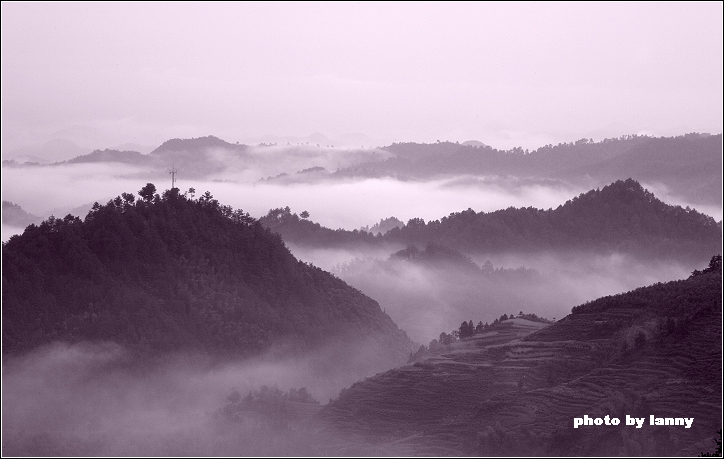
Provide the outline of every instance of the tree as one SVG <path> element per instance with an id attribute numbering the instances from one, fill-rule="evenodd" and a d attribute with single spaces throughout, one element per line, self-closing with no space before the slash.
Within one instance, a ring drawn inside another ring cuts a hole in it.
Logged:
<path id="1" fill-rule="evenodd" d="M 714 256 L 713 256 L 709 263 L 708 268 L 705 269 L 704 272 L 710 272 L 721 271 L 722 267 L 722 256 L 720 255 L 716 255 Z"/>
<path id="2" fill-rule="evenodd" d="M 473 325 L 472 320 L 468 322 L 463 321 L 459 328 L 458 334 L 460 338 L 471 337 L 474 333 L 474 327 Z"/>
<path id="3" fill-rule="evenodd" d="M 134 203 L 135 199 L 135 197 L 132 193 L 128 193 L 124 192 L 122 194 L 123 199 L 126 204 L 126 205 L 130 205 Z"/>
<path id="4" fill-rule="evenodd" d="M 717 433 L 719 438 L 714 440 L 717 446 L 715 452 L 713 453 L 706 452 L 702 452 L 699 457 L 722 457 L 722 429 L 720 429 Z"/>
<path id="5" fill-rule="evenodd" d="M 155 185 L 151 183 L 147 183 L 140 191 L 139 189 L 139 196 L 140 196 L 147 202 L 151 202 L 156 192 L 156 188 Z"/>
<path id="6" fill-rule="evenodd" d="M 722 266 L 722 255 L 714 255 L 711 259 L 707 268 L 702 271 L 698 270 L 694 270 L 691 275 L 692 277 L 712 272 L 721 272 Z"/>
<path id="7" fill-rule="evenodd" d="M 301 212 L 300 216 L 302 219 L 306 219 L 309 218 L 310 215 L 308 211 L 304 210 L 305 211 Z"/>

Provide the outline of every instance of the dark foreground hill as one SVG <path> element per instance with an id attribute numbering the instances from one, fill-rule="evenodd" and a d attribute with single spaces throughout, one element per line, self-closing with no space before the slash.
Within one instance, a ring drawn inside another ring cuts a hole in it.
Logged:
<path id="1" fill-rule="evenodd" d="M 623 294 L 602 298 L 573 309 L 572 314 L 550 326 L 517 318 L 501 322 L 482 334 L 450 345 L 447 352 L 370 378 L 352 386 L 318 414 L 329 430 L 348 434 L 344 451 L 400 455 L 555 455 L 693 455 L 713 450 L 716 433 L 722 426 L 722 356 L 721 257 L 710 268 L 685 280 L 653 285 Z M 583 417 L 620 419 L 620 425 L 582 426 L 574 429 L 574 419 Z M 690 429 L 680 425 L 649 425 L 651 414 L 656 418 L 694 418 Z M 625 425 L 626 415 L 646 419 L 641 429 Z M 326 453 L 335 452 L 332 444 Z"/>
<path id="2" fill-rule="evenodd" d="M 141 190 L 141 200 L 126 193 L 102 206 L 96 204 L 83 221 L 76 217 L 53 218 L 27 228 L 25 232 L 3 244 L 2 296 L 3 354 L 17 353 L 54 341 L 77 342 L 89 340 L 114 341 L 141 355 L 171 352 L 190 352 L 222 357 L 246 357 L 270 350 L 287 353 L 314 349 L 341 341 L 348 344 L 364 341 L 375 345 L 388 367 L 407 358 L 413 344 L 373 300 L 326 272 L 295 259 L 279 237 L 242 212 L 220 204 L 208 193 L 196 200 L 173 189 L 158 195 L 151 183 Z"/>
<path id="3" fill-rule="evenodd" d="M 600 189 L 592 190 L 572 199 L 555 209 L 509 208 L 491 212 L 476 212 L 470 209 L 427 222 L 419 218 L 412 218 L 403 228 L 393 228 L 384 235 L 376 236 L 363 231 L 331 230 L 291 213 L 289 208 L 272 210 L 260 220 L 264 225 L 281 234 L 285 241 L 304 245 L 319 246 L 335 246 L 388 243 L 426 245 L 430 243 L 445 245 L 468 253 L 477 252 L 493 253 L 514 252 L 532 253 L 550 251 L 590 251 L 602 253 L 618 252 L 641 256 L 699 262 L 713 253 L 721 251 L 721 226 L 712 218 L 694 210 L 665 204 L 633 179 L 617 181 Z"/>

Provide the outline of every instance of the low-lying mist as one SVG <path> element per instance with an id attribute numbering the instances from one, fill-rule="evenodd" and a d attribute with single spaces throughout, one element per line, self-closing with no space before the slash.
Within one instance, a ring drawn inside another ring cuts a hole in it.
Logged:
<path id="1" fill-rule="evenodd" d="M 206 151 L 207 155 L 220 165 L 221 171 L 202 177 L 177 165 L 176 186 L 183 191 L 193 187 L 199 194 L 209 190 L 221 203 L 242 209 L 257 218 L 266 214 L 269 209 L 289 206 L 295 212 L 309 211 L 312 220 L 330 228 L 359 229 L 393 215 L 404 222 L 412 218 L 422 218 L 428 221 L 470 208 L 486 212 L 512 207 L 555 208 L 595 185 L 544 179 L 525 179 L 507 176 L 452 176 L 425 181 L 410 181 L 387 177 L 378 178 L 338 177 L 329 172 L 363 160 L 384 159 L 387 152 L 375 149 L 352 150 L 306 146 L 260 146 L 250 148 L 243 158 L 222 150 Z M 160 192 L 171 187 L 169 169 L 117 163 L 68 163 L 59 165 L 2 167 L 2 199 L 18 204 L 26 211 L 44 218 L 96 201 L 103 203 L 124 192 L 135 193 L 148 182 L 154 183 Z M 720 220 L 722 213 L 722 206 L 692 206 Z M 689 205 L 684 201 L 670 194 L 662 184 L 653 190 L 665 194 L 661 197 L 672 203 Z M 289 174 L 295 180 L 260 180 L 281 172 Z M 297 174 L 306 169 L 317 167 L 326 170 Z"/>
<path id="2" fill-rule="evenodd" d="M 298 258 L 329 270 L 348 283 L 379 302 L 382 308 L 416 342 L 426 344 L 444 331 L 448 332 L 459 327 L 462 321 L 490 322 L 504 314 L 532 313 L 550 319 L 559 319 L 570 313 L 572 307 L 603 296 L 621 293 L 654 283 L 686 278 L 696 266 L 643 260 L 624 254 L 569 253 L 525 254 L 470 254 L 478 268 L 448 264 L 420 263 L 389 257 L 398 247 L 384 254 L 381 248 L 368 251 L 361 249 L 351 250 L 313 249 L 306 247 L 291 246 L 292 251 Z"/>
<path id="3" fill-rule="evenodd" d="M 345 388 L 363 377 L 387 369 L 369 362 L 377 362 L 375 355 L 383 351 L 368 343 L 341 343 L 298 358 L 274 358 L 270 354 L 256 359 L 209 366 L 201 357 L 185 356 L 164 357 L 162 363 L 141 368 L 133 364 L 128 353 L 115 343 L 82 343 L 73 345 L 58 343 L 35 350 L 21 357 L 5 357 L 3 364 L 3 455 L 95 456 L 100 455 L 124 456 L 135 455 L 165 456 L 170 455 L 288 455 L 311 454 L 321 439 L 304 438 L 301 432 L 310 415 Z M 229 397 L 235 391 L 244 396 L 265 386 L 286 391 L 303 388 L 322 404 L 302 406 L 309 412 L 300 417 L 276 408 L 235 421 L 221 415 L 220 409 L 229 403 Z"/>
<path id="4" fill-rule="evenodd" d="M 509 186 L 509 180 L 491 178 L 484 181 L 460 181 L 455 178 L 423 182 L 401 181 L 390 178 L 325 180 L 312 183 L 283 183 L 250 180 L 240 174 L 225 174 L 223 179 L 187 179 L 181 169 L 177 176 L 176 186 L 184 192 L 193 186 L 198 194 L 209 191 L 223 204 L 242 209 L 258 219 L 273 208 L 290 206 L 294 212 L 309 211 L 312 220 L 330 228 L 359 229 L 391 216 L 407 221 L 411 218 L 438 219 L 452 212 L 472 208 L 478 211 L 491 211 L 512 206 L 556 207 L 583 190 L 558 182 L 547 185 L 533 184 Z M 170 175 L 163 171 L 145 171 L 136 166 L 105 163 L 23 167 L 2 167 L 2 198 L 19 205 L 26 211 L 45 218 L 58 209 L 68 209 L 94 201 L 104 202 L 124 192 L 135 193 L 148 182 L 154 183 L 160 193 L 170 187 Z"/>

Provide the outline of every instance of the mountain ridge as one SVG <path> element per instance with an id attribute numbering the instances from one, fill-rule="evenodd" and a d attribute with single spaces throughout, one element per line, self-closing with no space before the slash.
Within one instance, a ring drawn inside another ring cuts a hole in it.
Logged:
<path id="1" fill-rule="evenodd" d="M 207 355 L 248 357 L 280 346 L 288 351 L 316 348 L 339 341 L 345 335 L 348 341 L 371 339 L 388 350 L 389 361 L 406 359 L 413 344 L 372 299 L 320 269 L 294 259 L 280 237 L 267 230 L 247 214 L 218 203 L 208 192 L 197 199 L 172 189 L 159 195 L 151 183 L 141 190 L 139 199 L 127 192 L 102 206 L 96 203 L 84 220 L 70 215 L 62 219 L 52 217 L 38 225 L 30 225 L 22 235 L 13 236 L 3 246 L 3 353 L 21 352 L 52 341 L 113 340 L 142 356 L 162 354 L 169 351 L 200 352 Z"/>
<path id="2" fill-rule="evenodd" d="M 602 188 L 583 193 L 555 209 L 511 208 L 488 212 L 476 212 L 470 209 L 427 222 L 418 218 L 411 219 L 402 228 L 394 228 L 379 237 L 363 231 L 332 230 L 291 213 L 290 209 L 274 209 L 260 219 L 261 223 L 282 235 L 289 242 L 311 245 L 378 244 L 385 242 L 424 245 L 431 243 L 446 245 L 457 250 L 498 252 L 507 250 L 530 251 L 589 249 L 606 252 L 619 251 L 658 257 L 675 256 L 700 262 L 710 254 L 721 250 L 721 225 L 712 218 L 691 209 L 665 204 L 633 179 L 617 181 Z"/>

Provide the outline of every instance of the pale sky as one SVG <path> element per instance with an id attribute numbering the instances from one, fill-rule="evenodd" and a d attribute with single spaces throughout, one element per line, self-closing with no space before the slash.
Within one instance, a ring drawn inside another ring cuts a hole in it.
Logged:
<path id="1" fill-rule="evenodd" d="M 155 146 L 168 139 L 215 135 L 231 142 L 247 142 L 265 135 L 305 136 L 318 131 L 331 138 L 360 131 L 383 145 L 393 141 L 478 140 L 498 148 L 531 147 L 587 137 L 595 140 L 632 133 L 675 135 L 691 132 L 722 132 L 722 2 L 638 3 L 249 3 L 2 3 L 2 148 L 16 148 L 62 137 L 89 148 L 104 148 L 128 142 Z"/>

